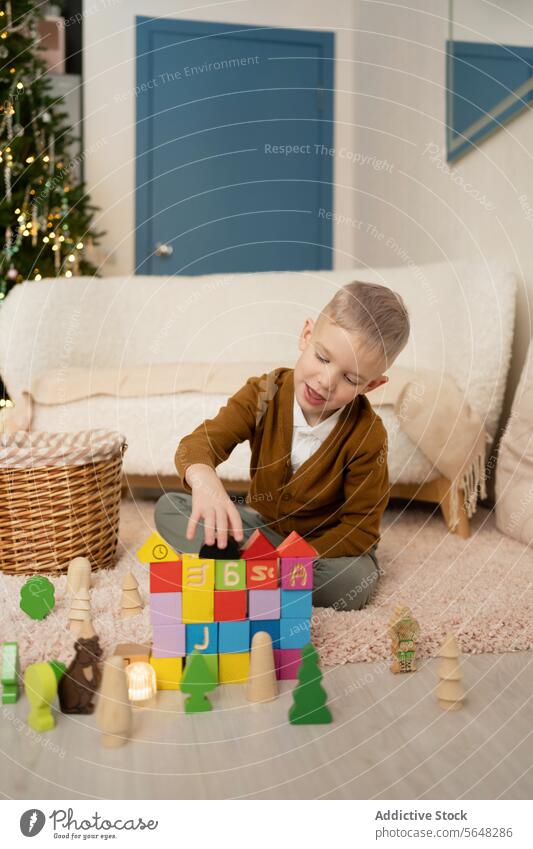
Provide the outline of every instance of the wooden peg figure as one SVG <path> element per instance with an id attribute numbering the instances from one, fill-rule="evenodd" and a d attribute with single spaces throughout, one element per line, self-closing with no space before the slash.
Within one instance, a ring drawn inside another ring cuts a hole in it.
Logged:
<path id="1" fill-rule="evenodd" d="M 74 557 L 69 564 L 67 574 L 67 594 L 74 597 L 79 589 L 83 586 L 88 592 L 91 584 L 91 565 L 89 560 L 85 557 Z"/>
<path id="2" fill-rule="evenodd" d="M 122 591 L 121 619 L 128 618 L 138 615 L 143 610 L 143 601 L 139 591 L 138 583 L 132 573 L 128 571 L 123 580 Z"/>
<path id="3" fill-rule="evenodd" d="M 79 633 L 83 622 L 86 620 L 90 620 L 90 605 L 89 592 L 85 587 L 80 586 L 75 596 L 69 613 L 70 629 Z"/>
<path id="4" fill-rule="evenodd" d="M 125 744 L 131 732 L 132 711 L 129 699 L 127 678 L 123 660 L 120 656 L 114 656 L 105 661 L 101 685 L 96 712 L 96 723 L 98 728 L 102 733 L 101 743 L 105 746 L 111 748 L 119 747 Z"/>
<path id="5" fill-rule="evenodd" d="M 453 633 L 448 633 L 446 638 L 438 653 L 442 659 L 438 669 L 439 681 L 436 688 L 436 693 L 440 706 L 446 710 L 458 710 L 462 708 L 465 694 L 461 681 L 462 677 L 460 666 L 460 649 L 456 638 Z"/>
<path id="6" fill-rule="evenodd" d="M 246 693 L 247 700 L 253 702 L 268 702 L 278 697 L 278 689 L 271 636 L 266 632 L 260 631 L 253 635 L 251 647 L 249 675 Z"/>
<path id="7" fill-rule="evenodd" d="M 408 606 L 400 605 L 396 609 L 389 623 L 389 631 L 391 639 L 391 648 L 393 655 L 393 661 L 390 668 L 392 672 L 397 673 L 416 671 L 415 659 L 416 649 L 416 641 L 420 632 L 419 623 L 414 619 Z"/>

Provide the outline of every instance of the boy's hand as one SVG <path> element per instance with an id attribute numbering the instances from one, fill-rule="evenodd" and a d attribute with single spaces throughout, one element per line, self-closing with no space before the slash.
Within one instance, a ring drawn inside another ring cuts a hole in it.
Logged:
<path id="1" fill-rule="evenodd" d="M 226 548 L 229 530 L 237 541 L 243 541 L 242 521 L 238 511 L 226 492 L 220 479 L 213 468 L 205 464 L 193 464 L 187 468 L 185 477 L 192 490 L 192 509 L 186 532 L 187 539 L 192 539 L 196 532 L 198 522 L 203 519 L 205 532 L 205 542 L 209 545 L 213 545 L 216 541 L 219 548 Z"/>

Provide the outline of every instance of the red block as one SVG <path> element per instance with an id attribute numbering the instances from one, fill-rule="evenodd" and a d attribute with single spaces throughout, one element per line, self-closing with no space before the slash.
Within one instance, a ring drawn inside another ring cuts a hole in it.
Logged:
<path id="1" fill-rule="evenodd" d="M 214 621 L 230 621 L 245 620 L 247 616 L 247 590 L 215 590 L 214 613 Z"/>
<path id="2" fill-rule="evenodd" d="M 278 560 L 254 560 L 246 562 L 247 586 L 248 589 L 275 589 L 279 587 L 279 571 Z"/>
<path id="3" fill-rule="evenodd" d="M 172 562 L 150 563 L 150 593 L 182 592 L 182 560 Z"/>
<path id="4" fill-rule="evenodd" d="M 276 669 L 276 675 L 279 680 L 292 680 L 297 679 L 297 675 L 301 660 L 301 649 L 274 649 L 274 658 Z"/>

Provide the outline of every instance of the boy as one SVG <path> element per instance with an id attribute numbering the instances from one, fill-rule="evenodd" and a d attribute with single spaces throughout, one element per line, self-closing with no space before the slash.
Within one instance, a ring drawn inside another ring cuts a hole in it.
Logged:
<path id="1" fill-rule="evenodd" d="M 340 288 L 315 321 L 306 318 L 299 342 L 300 356 L 294 368 L 278 368 L 260 377 L 250 377 L 213 419 L 207 420 L 179 442 L 174 461 L 186 493 L 166 493 L 156 504 L 155 521 L 158 531 L 177 551 L 200 551 L 205 528 L 205 543 L 226 548 L 229 532 L 239 543 L 257 527 L 276 546 L 294 529 L 316 549 L 314 605 L 357 610 L 369 601 L 379 575 L 376 553 L 381 517 L 388 501 L 387 434 L 379 416 L 374 412 L 365 395 L 388 380 L 384 373 L 407 343 L 410 329 L 408 313 L 400 296 L 384 286 L 355 282 Z M 251 447 L 251 482 L 245 505 L 233 504 L 214 468 L 228 458 L 236 444 L 249 440 Z"/>

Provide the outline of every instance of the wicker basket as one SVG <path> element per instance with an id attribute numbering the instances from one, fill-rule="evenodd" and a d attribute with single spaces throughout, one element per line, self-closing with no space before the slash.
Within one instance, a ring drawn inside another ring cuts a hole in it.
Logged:
<path id="1" fill-rule="evenodd" d="M 123 454 L 128 444 L 121 434 L 96 429 L 76 434 L 55 434 L 19 431 L 9 434 L 0 434 L 0 568 L 4 573 L 21 574 L 43 571 L 59 573 L 67 569 L 70 560 L 76 556 L 88 556 L 93 569 L 108 568 L 115 565 L 118 538 Z"/>

